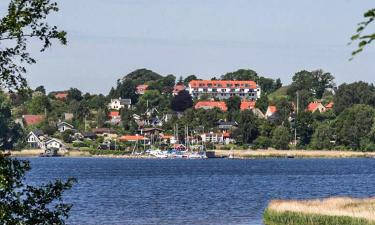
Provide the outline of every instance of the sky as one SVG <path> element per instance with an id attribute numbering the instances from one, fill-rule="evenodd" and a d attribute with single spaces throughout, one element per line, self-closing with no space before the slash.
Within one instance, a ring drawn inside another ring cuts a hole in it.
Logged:
<path id="1" fill-rule="evenodd" d="M 284 84 L 290 83 L 293 75 L 300 70 L 322 69 L 333 74 L 337 84 L 361 80 L 374 83 L 375 71 L 375 45 L 369 47 L 352 61 L 349 61 L 351 51 L 355 49 L 355 45 L 347 45 L 356 28 L 356 24 L 363 20 L 362 14 L 368 9 L 375 7 L 374 0 L 235 0 L 231 1 L 223 0 L 58 0 L 60 11 L 49 18 L 50 24 L 56 24 L 62 29 L 68 31 L 68 46 L 62 46 L 57 44 L 41 54 L 34 43 L 29 50 L 38 61 L 36 65 L 28 66 L 27 80 L 32 88 L 44 85 L 48 91 L 65 90 L 75 86 L 84 92 L 108 94 L 111 87 L 115 85 L 117 80 L 130 72 L 140 68 L 146 68 L 163 75 L 172 74 L 177 77 L 194 74 L 203 79 L 221 75 L 241 68 L 254 70 L 260 75 L 273 78 L 280 78 Z M 0 4 L 0 16 L 4 16 L 8 0 L 2 0 Z"/>

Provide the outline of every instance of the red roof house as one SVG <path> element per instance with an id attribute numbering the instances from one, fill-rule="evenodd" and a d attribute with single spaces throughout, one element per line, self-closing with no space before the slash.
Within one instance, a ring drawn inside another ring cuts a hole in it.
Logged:
<path id="1" fill-rule="evenodd" d="M 266 114 L 265 113 L 266 118 L 273 116 L 277 111 L 277 110 L 276 106 L 268 106 Z"/>
<path id="2" fill-rule="evenodd" d="M 206 109 L 211 109 L 218 108 L 222 111 L 224 112 L 227 111 L 227 107 L 225 102 L 221 101 L 200 101 L 198 102 L 197 102 L 194 108 L 197 109 L 201 109 L 199 108 Z"/>
<path id="3" fill-rule="evenodd" d="M 325 106 L 326 110 L 328 110 L 333 109 L 334 103 L 335 102 L 330 101 L 332 102 L 330 102 Z"/>
<path id="4" fill-rule="evenodd" d="M 120 113 L 117 111 L 113 111 L 109 112 L 109 115 L 107 115 L 111 118 L 116 118 L 120 117 Z"/>
<path id="5" fill-rule="evenodd" d="M 175 84 L 172 94 L 175 95 L 176 95 L 181 91 L 185 90 L 185 86 L 181 84 L 177 84 L 176 86 Z"/>
<path id="6" fill-rule="evenodd" d="M 309 103 L 308 108 L 307 106 L 307 111 L 314 112 L 318 111 L 321 112 L 325 112 L 326 110 L 326 109 L 322 104 L 321 102 L 317 101 Z"/>
<path id="7" fill-rule="evenodd" d="M 254 101 L 242 101 L 240 107 L 241 111 L 254 109 L 255 107 L 256 102 Z"/>
<path id="8" fill-rule="evenodd" d="M 59 92 L 55 94 L 55 98 L 59 100 L 63 100 L 67 99 L 68 96 L 68 92 Z"/>
<path id="9" fill-rule="evenodd" d="M 136 88 L 136 93 L 142 95 L 144 94 L 148 87 L 148 85 L 144 84 L 142 85 L 138 85 Z"/>
<path id="10" fill-rule="evenodd" d="M 129 141 L 133 142 L 138 141 L 145 140 L 145 137 L 140 135 L 126 135 L 122 136 L 118 139 L 121 141 Z"/>
<path id="11" fill-rule="evenodd" d="M 26 126 L 36 125 L 42 122 L 44 119 L 45 118 L 44 115 L 24 115 L 22 116 Z"/>

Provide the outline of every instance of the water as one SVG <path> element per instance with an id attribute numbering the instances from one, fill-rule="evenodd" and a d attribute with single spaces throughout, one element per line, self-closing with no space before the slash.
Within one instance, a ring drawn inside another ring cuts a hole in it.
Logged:
<path id="1" fill-rule="evenodd" d="M 65 200 L 74 204 L 68 224 L 202 224 L 241 224 L 258 225 L 262 224 L 262 214 L 266 206 L 271 199 L 296 199 L 317 198 L 342 195 L 357 197 L 363 197 L 375 195 L 375 159 L 280 159 L 234 160 L 225 159 L 215 160 L 157 160 L 123 159 L 75 158 L 31 158 L 32 171 L 27 176 L 29 183 L 38 184 L 59 178 L 76 177 L 80 181 L 65 195 Z"/>

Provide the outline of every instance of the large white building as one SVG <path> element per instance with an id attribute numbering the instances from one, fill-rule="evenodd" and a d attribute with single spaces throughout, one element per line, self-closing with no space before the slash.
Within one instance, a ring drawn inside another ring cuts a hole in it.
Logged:
<path id="1" fill-rule="evenodd" d="M 220 80 L 193 80 L 189 82 L 189 87 L 188 91 L 192 96 L 193 98 L 200 99 L 202 95 L 207 95 L 210 97 L 220 99 L 227 99 L 233 96 L 238 96 L 243 99 L 256 100 L 261 96 L 261 90 L 259 86 L 253 81 L 242 81 Z"/>

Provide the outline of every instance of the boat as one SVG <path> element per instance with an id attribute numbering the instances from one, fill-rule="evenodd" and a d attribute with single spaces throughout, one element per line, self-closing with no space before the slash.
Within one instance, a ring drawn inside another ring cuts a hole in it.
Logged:
<path id="1" fill-rule="evenodd" d="M 58 149 L 46 149 L 44 153 L 40 153 L 39 157 L 62 157 L 63 155 L 58 153 Z"/>

